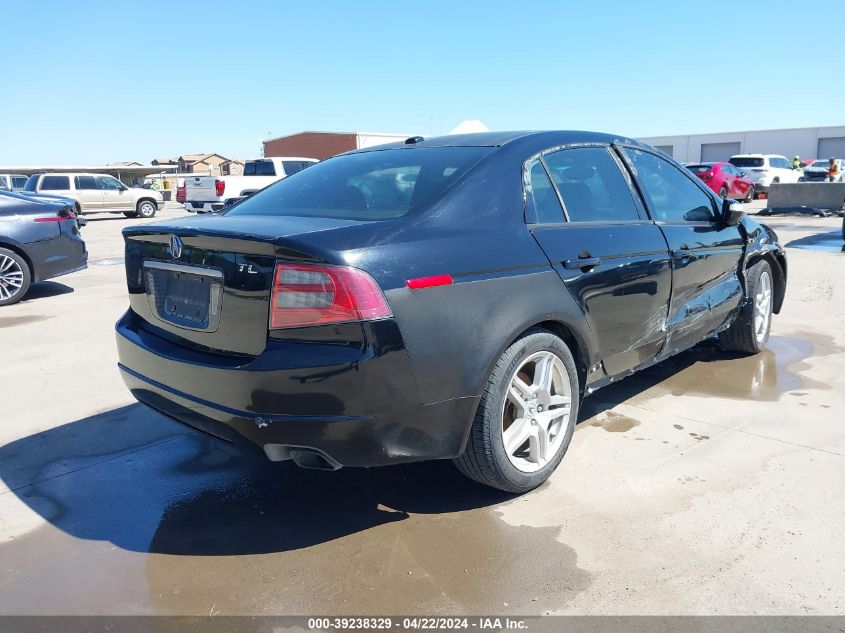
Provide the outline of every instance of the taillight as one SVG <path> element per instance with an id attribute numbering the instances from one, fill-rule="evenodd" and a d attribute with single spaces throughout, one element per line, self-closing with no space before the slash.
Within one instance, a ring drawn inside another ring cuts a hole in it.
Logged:
<path id="1" fill-rule="evenodd" d="M 177 187 L 176 193 L 176 202 L 181 204 L 185 203 L 186 199 L 186 185 Z"/>
<path id="2" fill-rule="evenodd" d="M 220 197 L 224 195 L 225 189 L 225 181 L 221 180 L 215 180 L 215 186 L 216 196 Z"/>
<path id="3" fill-rule="evenodd" d="M 374 280 L 365 272 L 355 268 L 335 266 L 279 263 L 276 268 L 271 300 L 270 329 L 385 318 L 393 315 L 383 294 Z"/>

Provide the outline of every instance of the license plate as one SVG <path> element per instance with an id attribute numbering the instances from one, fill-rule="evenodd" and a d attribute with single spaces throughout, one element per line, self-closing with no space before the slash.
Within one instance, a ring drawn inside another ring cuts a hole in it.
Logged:
<path id="1" fill-rule="evenodd" d="M 182 327 L 204 330 L 216 329 L 219 319 L 220 297 L 222 289 L 222 273 L 216 270 L 158 262 L 145 262 L 145 287 L 151 307 L 160 319 Z"/>

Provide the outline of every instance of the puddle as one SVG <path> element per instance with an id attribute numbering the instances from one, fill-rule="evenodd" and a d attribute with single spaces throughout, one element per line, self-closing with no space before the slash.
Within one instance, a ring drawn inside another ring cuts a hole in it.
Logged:
<path id="1" fill-rule="evenodd" d="M 603 419 L 596 419 L 590 423 L 591 426 L 601 428 L 608 432 L 614 432 L 623 433 L 628 431 L 635 427 L 640 425 L 640 422 L 637 420 L 612 411 L 606 411 Z"/>
<path id="2" fill-rule="evenodd" d="M 41 315 L 29 315 L 31 316 L 7 317 L 0 317 L 0 328 L 6 327 L 10 327 L 32 323 L 45 320 L 52 317 Z"/>
<path id="3" fill-rule="evenodd" d="M 212 443 L 189 434 L 93 465 L 88 458 L 54 454 L 63 446 L 85 446 L 104 433 L 112 442 L 125 424 L 104 416 L 94 426 L 78 422 L 45 432 L 30 442 L 55 448 L 49 463 L 34 464 L 26 472 L 48 473 L 58 460 L 63 474 L 11 492 L 49 523 L 0 545 L 4 573 L 0 580 L 0 613 L 44 613 L 43 591 L 50 591 L 50 613 L 246 614 L 537 613 L 560 608 L 590 585 L 591 576 L 577 566 L 576 552 L 558 541 L 559 527 L 509 526 L 495 510 L 514 498 L 467 481 L 447 461 L 374 469 L 346 469 L 332 473 L 299 470 L 290 464 L 273 464 L 221 452 Z M 15 455 L 37 460 L 27 438 L 0 449 L 0 466 Z M 134 409 L 126 424 L 139 422 Z"/>
<path id="4" fill-rule="evenodd" d="M 759 354 L 752 356 L 738 356 L 724 352 L 714 344 L 705 343 L 645 371 L 643 379 L 660 379 L 649 391 L 649 395 L 671 394 L 676 396 L 693 395 L 713 396 L 734 399 L 777 401 L 786 393 L 803 394 L 806 389 L 830 390 L 830 385 L 803 376 L 801 372 L 810 366 L 805 362 L 809 357 L 838 353 L 844 350 L 834 344 L 831 337 L 814 333 L 799 333 L 794 337 L 771 337 L 766 348 Z"/>

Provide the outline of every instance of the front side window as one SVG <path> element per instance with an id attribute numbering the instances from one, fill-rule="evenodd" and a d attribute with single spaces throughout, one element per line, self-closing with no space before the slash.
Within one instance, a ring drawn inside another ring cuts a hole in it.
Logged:
<path id="1" fill-rule="evenodd" d="M 529 172 L 530 190 L 528 196 L 528 223 L 559 223 L 565 220 L 562 208 L 556 192 L 542 163 L 538 160 L 532 163 Z"/>
<path id="2" fill-rule="evenodd" d="M 40 189 L 43 191 L 57 190 L 66 191 L 70 189 L 69 176 L 44 176 L 42 180 Z"/>
<path id="3" fill-rule="evenodd" d="M 604 147 L 585 147 L 562 150 L 544 157 L 545 162 L 554 183 L 563 201 L 568 218 L 571 222 L 626 221 L 638 220 L 639 216 L 632 193 L 616 161 L 611 155 L 609 149 Z"/>
<path id="4" fill-rule="evenodd" d="M 97 186 L 95 180 L 93 176 L 75 176 L 75 186 L 77 190 L 96 190 Z"/>
<path id="5" fill-rule="evenodd" d="M 664 222 L 709 222 L 715 219 L 712 199 L 693 182 L 693 180 L 670 163 L 652 154 L 638 149 L 625 148 L 624 152 L 629 159 L 636 177 L 641 187 L 654 220 Z"/>
<path id="6" fill-rule="evenodd" d="M 121 183 L 116 179 L 112 177 L 108 176 L 97 176 L 96 179 L 98 189 L 105 190 L 118 190 L 122 188 Z"/>
<path id="7" fill-rule="evenodd" d="M 356 220 L 383 220 L 399 218 L 434 201 L 495 148 L 469 146 L 379 150 L 342 155 L 316 164 L 301 172 L 296 178 L 285 178 L 234 206 L 226 215 L 270 215 L 338 218 Z"/>
<path id="8" fill-rule="evenodd" d="M 27 181 L 27 176 L 12 176 L 12 187 L 15 189 L 20 189 L 24 187 Z"/>

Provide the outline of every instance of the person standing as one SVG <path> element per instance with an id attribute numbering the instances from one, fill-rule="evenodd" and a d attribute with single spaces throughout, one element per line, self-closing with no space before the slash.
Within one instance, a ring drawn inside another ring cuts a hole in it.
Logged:
<path id="1" fill-rule="evenodd" d="M 834 157 L 829 158 L 828 179 L 829 182 L 836 182 L 839 178 L 841 174 L 839 164 Z"/>
<path id="2" fill-rule="evenodd" d="M 801 161 L 799 155 L 795 155 L 792 161 L 792 168 L 795 170 L 800 170 L 802 167 Z"/>

